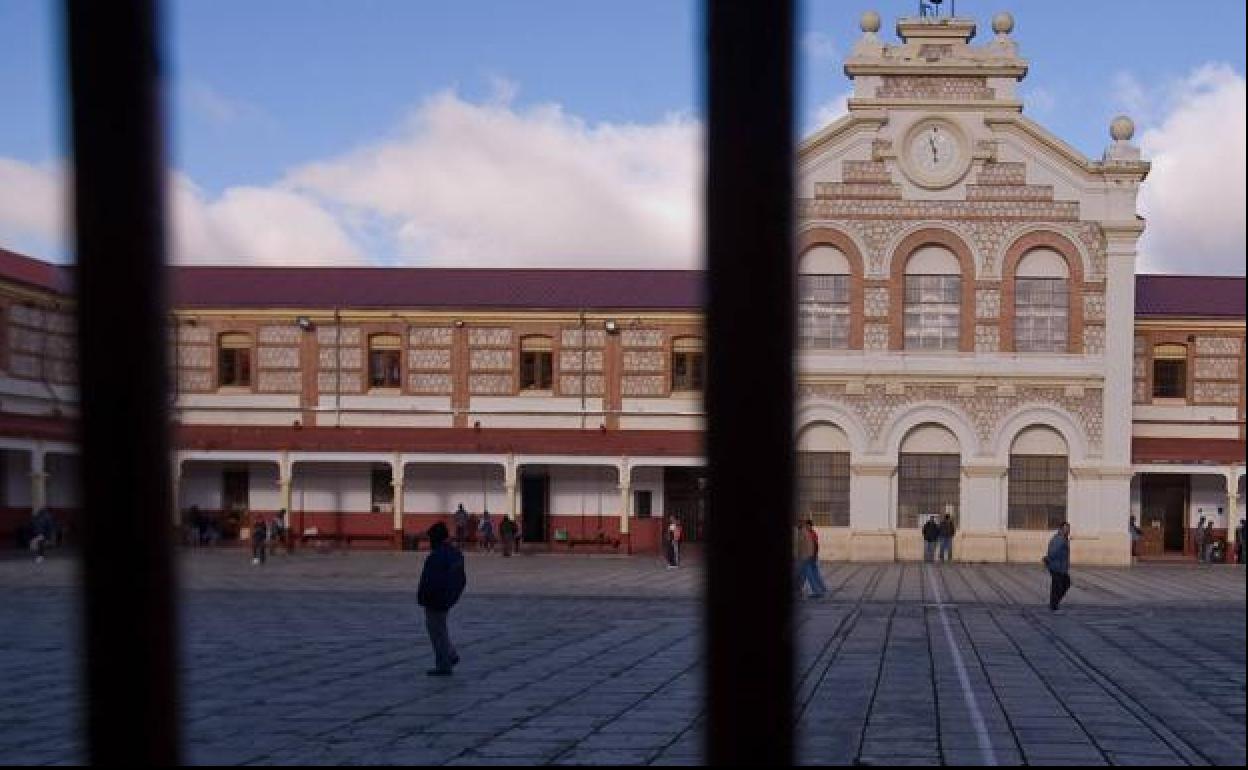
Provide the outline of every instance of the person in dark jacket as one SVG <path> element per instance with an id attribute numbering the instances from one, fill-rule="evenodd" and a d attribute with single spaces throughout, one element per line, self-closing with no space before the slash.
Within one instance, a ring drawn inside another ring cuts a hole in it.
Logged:
<path id="1" fill-rule="evenodd" d="M 53 539 L 55 534 L 55 522 L 50 512 L 46 507 L 42 507 L 33 514 L 31 531 L 33 536 L 30 541 L 30 548 L 35 554 L 35 562 L 40 564 L 44 561 L 46 548 Z"/>
<path id="2" fill-rule="evenodd" d="M 253 556 L 252 565 L 259 565 L 265 563 L 267 551 L 268 529 L 265 520 L 261 517 L 257 517 L 253 525 L 251 534 L 253 549 Z"/>
<path id="3" fill-rule="evenodd" d="M 499 529 L 502 542 L 503 554 L 504 557 L 510 557 L 515 545 L 515 539 L 517 531 L 517 526 L 510 514 L 506 514 L 500 524 Z"/>
<path id="4" fill-rule="evenodd" d="M 940 535 L 940 527 L 937 523 L 934 515 L 929 516 L 921 531 L 924 544 L 924 558 L 925 562 L 930 562 L 934 561 L 936 549 L 936 545 Z"/>
<path id="5" fill-rule="evenodd" d="M 449 676 L 460 658 L 451 641 L 447 625 L 449 611 L 458 601 L 466 585 L 466 577 L 463 554 L 449 541 L 449 530 L 443 522 L 437 522 L 426 532 L 431 545 L 431 551 L 424 564 L 418 589 L 418 602 L 425 610 L 426 628 L 434 651 L 435 667 L 425 672 L 431 676 Z"/>
<path id="6" fill-rule="evenodd" d="M 1043 561 L 1051 576 L 1050 609 L 1056 613 L 1060 603 L 1070 587 L 1071 581 L 1069 576 L 1070 562 L 1070 547 L 1069 542 L 1070 526 L 1068 522 L 1063 522 L 1050 540 L 1047 551 Z"/>
<path id="7" fill-rule="evenodd" d="M 946 513 L 943 519 L 939 525 L 939 557 L 941 561 L 951 561 L 951 556 L 953 539 L 956 532 L 956 527 L 951 515 Z"/>

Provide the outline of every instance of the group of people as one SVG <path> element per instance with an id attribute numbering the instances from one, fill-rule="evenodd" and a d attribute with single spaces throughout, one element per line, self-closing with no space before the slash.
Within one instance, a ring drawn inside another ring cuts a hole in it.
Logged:
<path id="1" fill-rule="evenodd" d="M 935 515 L 929 516 L 921 531 L 924 543 L 924 562 L 932 562 L 936 557 L 937 546 L 939 546 L 939 560 L 944 561 L 950 561 L 952 557 L 952 550 L 953 540 L 956 533 L 956 526 L 951 514 L 946 514 L 938 523 Z"/>
<path id="2" fill-rule="evenodd" d="M 498 525 L 496 535 L 494 522 L 489 510 L 484 510 L 476 525 L 476 540 L 479 551 L 494 553 L 496 542 L 501 541 L 503 557 L 510 557 L 513 552 L 518 552 L 520 537 L 520 529 L 510 514 L 505 514 Z M 455 543 L 462 548 L 469 538 L 471 519 L 470 515 L 461 502 L 452 517 L 455 529 Z"/>
<path id="3" fill-rule="evenodd" d="M 1210 562 L 1215 561 L 1215 551 L 1219 542 L 1216 538 L 1213 529 L 1213 520 L 1201 515 L 1193 534 L 1193 542 L 1199 562 Z"/>
<path id="4" fill-rule="evenodd" d="M 288 532 L 285 519 L 287 512 L 283 509 L 270 519 L 266 519 L 262 514 L 253 518 L 251 532 L 253 565 L 265 564 L 267 553 L 275 552 L 278 545 L 286 542 Z"/>

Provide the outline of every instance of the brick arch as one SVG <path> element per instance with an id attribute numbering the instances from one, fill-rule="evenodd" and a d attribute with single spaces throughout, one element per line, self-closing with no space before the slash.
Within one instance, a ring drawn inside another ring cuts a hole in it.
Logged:
<path id="1" fill-rule="evenodd" d="M 914 231 L 899 243 L 890 259 L 890 297 L 889 308 L 890 350 L 904 350 L 904 313 L 905 269 L 910 256 L 920 248 L 931 245 L 942 246 L 950 250 L 959 260 L 961 271 L 961 298 L 959 340 L 959 352 L 974 352 L 974 332 L 976 319 L 975 302 L 976 271 L 974 259 L 968 244 L 950 230 L 933 227 Z"/>
<path id="2" fill-rule="evenodd" d="M 850 349 L 860 350 L 864 348 L 863 335 L 865 310 L 864 305 L 864 261 L 861 251 L 850 236 L 838 229 L 827 227 L 816 227 L 798 233 L 796 254 L 799 262 L 805 253 L 818 246 L 833 246 L 844 254 L 850 266 L 849 314 L 850 323 L 848 344 Z"/>
<path id="3" fill-rule="evenodd" d="M 1023 257 L 1030 251 L 1037 248 L 1049 248 L 1061 255 L 1065 260 L 1068 268 L 1068 330 L 1067 353 L 1079 353 L 1083 351 L 1083 334 L 1084 322 L 1083 289 L 1084 277 L 1083 262 L 1077 246 L 1062 234 L 1047 230 L 1039 230 L 1026 233 L 1011 243 L 1004 256 L 1002 267 L 1000 316 L 999 320 L 1000 348 L 1001 352 L 1015 352 L 1015 281 L 1017 268 Z"/>

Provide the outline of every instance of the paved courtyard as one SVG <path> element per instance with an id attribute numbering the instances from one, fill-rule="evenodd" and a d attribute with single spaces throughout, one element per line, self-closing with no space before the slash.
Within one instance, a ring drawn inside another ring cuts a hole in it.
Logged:
<path id="1" fill-rule="evenodd" d="M 512 764 L 699 763 L 702 719 L 698 590 L 702 576 L 696 566 L 670 571 L 649 557 L 469 556 L 470 587 L 451 624 L 463 661 L 451 679 L 425 677 L 431 658 L 413 593 L 423 554 L 367 552 L 280 556 L 258 569 L 239 551 L 184 553 L 185 744 L 190 762 L 233 764 Z M 1066 613 L 1052 617 L 1045 606 L 1046 576 L 1038 566 L 823 565 L 833 599 L 799 605 L 798 711 L 802 762 L 843 764 L 1240 764 L 1245 761 L 1245 588 L 1243 571 L 1234 567 L 1169 566 L 1076 570 Z M 0 763 L 65 763 L 85 760 L 77 734 L 74 563 L 62 556 L 39 566 L 5 555 L 0 569 Z"/>

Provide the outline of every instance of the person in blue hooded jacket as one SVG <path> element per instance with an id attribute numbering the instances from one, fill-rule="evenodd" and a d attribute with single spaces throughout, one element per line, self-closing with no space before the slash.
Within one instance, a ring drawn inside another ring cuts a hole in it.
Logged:
<path id="1" fill-rule="evenodd" d="M 1071 582 L 1069 574 L 1070 566 L 1070 526 L 1068 522 L 1063 522 L 1052 537 L 1050 541 L 1043 561 L 1051 576 L 1050 609 L 1056 612 L 1062 599 L 1070 588 Z"/>
<path id="2" fill-rule="evenodd" d="M 463 554 L 449 542 L 449 530 L 443 522 L 437 522 L 426 532 L 431 544 L 431 551 L 424 564 L 418 588 L 418 602 L 425 610 L 426 628 L 434 651 L 435 667 L 425 672 L 431 676 L 449 676 L 460 659 L 450 638 L 447 622 L 450 609 L 457 603 L 466 585 L 466 577 Z"/>

